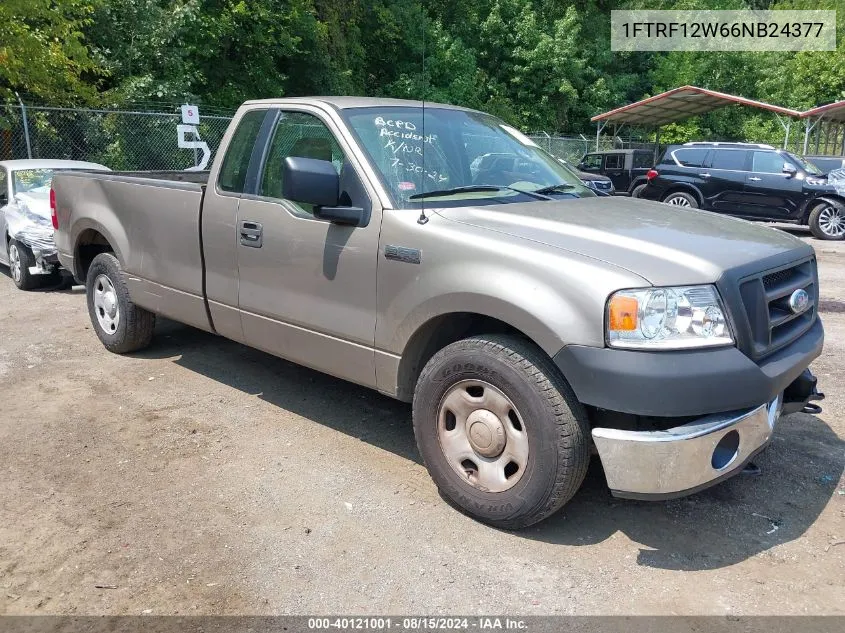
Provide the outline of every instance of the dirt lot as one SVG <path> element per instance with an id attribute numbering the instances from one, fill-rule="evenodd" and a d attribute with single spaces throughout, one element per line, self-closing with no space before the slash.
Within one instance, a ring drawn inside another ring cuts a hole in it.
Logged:
<path id="1" fill-rule="evenodd" d="M 503 533 L 467 519 L 442 502 L 415 452 L 409 406 L 173 322 L 160 322 L 153 348 L 126 358 L 106 352 L 90 329 L 83 290 L 24 293 L 16 291 L 4 268 L 0 280 L 0 613 L 144 614 L 483 613 L 525 614 L 824 614 L 845 613 L 845 442 L 845 373 L 845 244 L 815 243 L 820 260 L 826 349 L 813 368 L 828 396 L 822 416 L 795 414 L 783 419 L 771 447 L 758 459 L 763 476 L 741 476 L 691 497 L 662 504 L 613 500 L 595 463 L 581 492 L 558 516 L 522 533 Z"/>

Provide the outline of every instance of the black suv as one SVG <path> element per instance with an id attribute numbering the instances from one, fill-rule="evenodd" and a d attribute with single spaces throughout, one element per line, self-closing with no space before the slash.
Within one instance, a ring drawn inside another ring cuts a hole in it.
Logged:
<path id="1" fill-rule="evenodd" d="M 753 220 L 777 221 L 808 225 L 814 236 L 820 239 L 839 240 L 845 238 L 845 182 L 831 182 L 816 166 L 793 154 L 767 145 L 739 143 L 694 142 L 668 147 L 655 167 L 647 173 L 648 184 L 638 196 L 678 206 L 699 208 Z"/>
<path id="2" fill-rule="evenodd" d="M 636 197 L 645 186 L 647 173 L 654 163 L 655 156 L 653 150 L 641 149 L 622 149 L 588 153 L 582 158 L 577 167 L 579 170 L 593 174 L 601 174 L 611 179 L 616 195 L 630 195 Z"/>

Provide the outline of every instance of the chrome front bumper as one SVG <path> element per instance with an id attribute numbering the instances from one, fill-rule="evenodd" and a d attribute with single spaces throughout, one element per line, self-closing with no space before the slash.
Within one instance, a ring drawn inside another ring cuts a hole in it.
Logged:
<path id="1" fill-rule="evenodd" d="M 631 431 L 608 428 L 593 428 L 592 433 L 612 494 L 619 497 L 651 499 L 680 497 L 708 487 L 737 473 L 769 442 L 782 408 L 783 396 L 779 395 L 771 402 L 753 409 L 706 416 L 692 422 L 663 431 Z"/>

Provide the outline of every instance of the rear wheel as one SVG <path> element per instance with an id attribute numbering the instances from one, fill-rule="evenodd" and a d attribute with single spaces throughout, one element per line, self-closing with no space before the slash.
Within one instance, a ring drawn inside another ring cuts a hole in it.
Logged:
<path id="1" fill-rule="evenodd" d="M 590 456 L 589 430 L 585 411 L 566 382 L 545 354 L 529 342 L 515 336 L 491 335 L 461 340 L 440 350 L 425 366 L 418 381 L 413 400 L 414 431 L 419 449 L 431 476 L 445 499 L 461 511 L 481 521 L 506 529 L 518 529 L 542 520 L 563 506 L 577 491 L 585 476 Z"/>
<path id="2" fill-rule="evenodd" d="M 663 202 L 672 206 L 687 208 L 698 208 L 699 206 L 697 199 L 692 194 L 685 192 L 672 192 L 663 199 Z"/>
<path id="3" fill-rule="evenodd" d="M 89 313 L 94 329 L 104 346 L 110 351 L 117 353 L 126 353 L 139 350 L 148 346 L 152 338 L 155 321 L 155 314 L 135 305 L 132 301 L 122 275 L 120 263 L 112 253 L 101 253 L 95 257 L 89 268 L 86 280 L 86 290 Z"/>
<path id="4" fill-rule="evenodd" d="M 840 240 L 845 239 L 845 207 L 841 204 L 831 201 L 825 200 L 814 207 L 810 214 L 808 221 L 809 227 L 814 237 L 825 240 Z"/>
<path id="5" fill-rule="evenodd" d="M 32 275 L 29 270 L 30 267 L 35 265 L 35 258 L 30 249 L 26 246 L 15 240 L 11 240 L 8 245 L 8 257 L 10 272 L 15 285 L 22 290 L 30 290 L 40 286 L 40 281 L 37 275 Z"/>
<path id="6" fill-rule="evenodd" d="M 645 189 L 646 185 L 645 183 L 638 185 L 633 189 L 631 193 L 631 197 L 635 198 L 639 198 L 640 197 L 643 190 Z"/>

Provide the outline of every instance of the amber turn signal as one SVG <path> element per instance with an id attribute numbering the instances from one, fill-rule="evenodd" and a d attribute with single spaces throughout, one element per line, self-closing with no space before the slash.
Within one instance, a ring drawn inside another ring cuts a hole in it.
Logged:
<path id="1" fill-rule="evenodd" d="M 637 328 L 638 310 L 638 302 L 636 298 L 628 296 L 615 295 L 608 304 L 609 330 L 614 331 L 632 331 Z"/>

